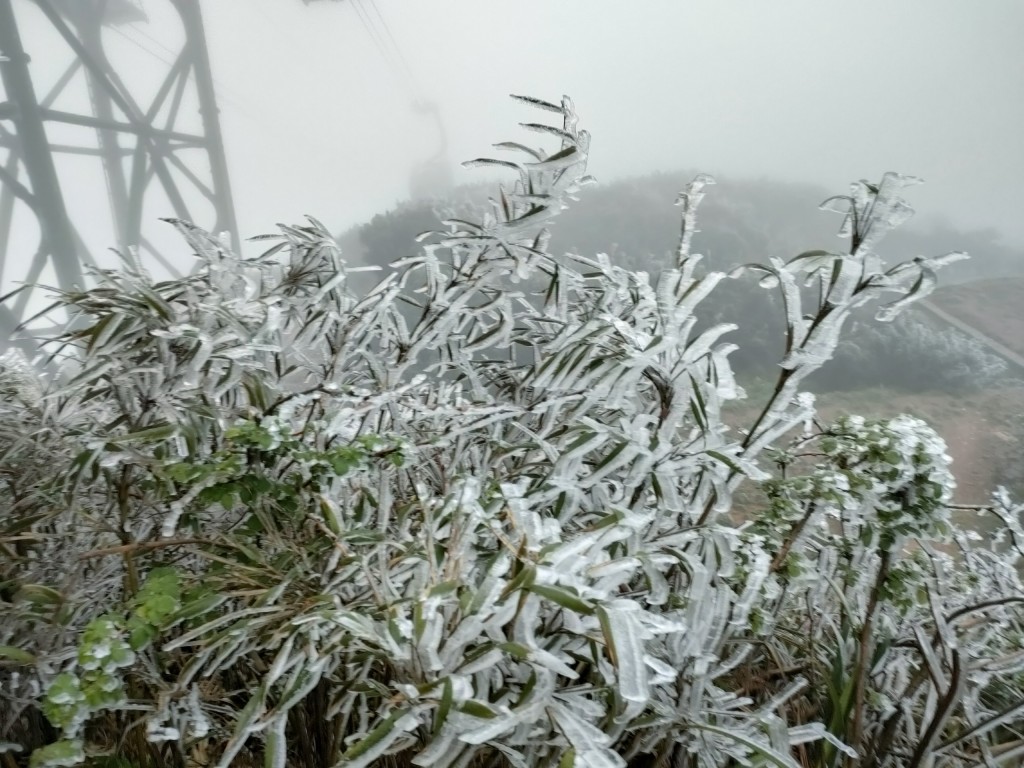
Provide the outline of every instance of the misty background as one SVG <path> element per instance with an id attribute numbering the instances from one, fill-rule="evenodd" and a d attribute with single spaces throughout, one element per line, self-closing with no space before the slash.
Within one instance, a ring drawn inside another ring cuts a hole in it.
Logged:
<path id="1" fill-rule="evenodd" d="M 202 6 L 240 234 L 244 239 L 313 214 L 338 233 L 402 204 L 428 165 L 457 184 L 495 179 L 495 173 L 462 170 L 459 161 L 493 153 L 492 142 L 526 138 L 515 124 L 530 117 L 506 95 L 517 92 L 555 100 L 569 93 L 593 138 L 591 171 L 601 183 L 653 173 L 676 174 L 680 189 L 692 171 L 713 173 L 720 183 L 712 194 L 729 197 L 731 183 L 761 179 L 803 183 L 807 198 L 794 201 L 813 223 L 820 192 L 843 193 L 856 178 L 876 180 L 888 169 L 921 177 L 927 183 L 911 191 L 918 229 L 989 230 L 989 239 L 1016 250 L 1024 245 L 1024 56 L 1019 41 L 1024 30 L 1024 5 L 1011 0 L 969 4 L 944 0 L 847 5 L 795 0 L 774 3 L 650 0 L 638 4 L 603 0 L 524 0 L 513 5 L 460 0 L 313 0 L 206 0 Z M 156 87 L 181 36 L 175 16 L 164 0 L 125 1 L 145 16 L 105 31 L 107 48 L 118 73 L 134 88 Z M 99 164 L 75 157 L 59 168 L 64 194 L 93 254 L 115 246 Z M 13 0 L 38 91 L 60 75 L 70 54 L 29 0 Z M 144 222 L 187 269 L 188 253 L 156 218 L 172 214 L 169 204 L 148 203 Z M 7 262 L 30 257 L 38 235 L 24 217 L 16 221 Z M 87 129 L 49 124 L 51 142 Z M 198 121 L 198 110 L 183 105 L 184 124 Z"/>
<path id="2" fill-rule="evenodd" d="M 514 125 L 528 116 L 505 95 L 523 93 L 551 99 L 569 93 L 594 137 L 591 170 L 600 182 L 655 171 L 697 168 L 722 178 L 761 177 L 813 183 L 841 193 L 855 178 L 877 179 L 887 169 L 922 177 L 928 183 L 912 192 L 923 222 L 936 218 L 962 228 L 997 228 L 1017 244 L 1024 243 L 1024 51 L 1024 5 L 1008 0 L 981 3 L 921 2 L 840 4 L 790 1 L 773 3 L 579 0 L 526 0 L 513 5 L 459 0 L 377 3 L 415 77 L 418 95 L 439 103 L 453 163 L 489 153 L 491 142 L 522 138 Z M 229 100 L 221 111 L 242 231 L 250 234 L 309 212 L 339 227 L 357 223 L 407 197 L 410 171 L 436 151 L 435 126 L 414 111 L 400 71 L 385 62 L 352 3 L 269 0 L 220 0 L 204 3 L 214 73 Z M 457 180 L 478 180 L 481 172 L 458 171 Z"/>

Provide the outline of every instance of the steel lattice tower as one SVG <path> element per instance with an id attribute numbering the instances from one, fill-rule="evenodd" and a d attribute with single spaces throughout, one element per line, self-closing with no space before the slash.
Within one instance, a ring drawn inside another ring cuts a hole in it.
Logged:
<path id="1" fill-rule="evenodd" d="M 167 67 L 154 90 L 152 78 L 145 89 L 127 83 L 106 55 L 111 31 L 147 19 L 140 6 L 131 0 L 22 0 L 22 11 L 37 7 L 36 29 L 42 23 L 58 36 L 64 50 L 43 46 L 33 53 L 48 65 L 66 58 L 68 66 L 45 91 L 37 90 L 38 76 L 20 32 L 15 0 L 0 0 L 0 69 L 3 91 L 0 102 L 0 294 L 50 274 L 61 289 L 83 284 L 83 265 L 96 262 L 81 234 L 82 223 L 70 211 L 60 164 L 72 155 L 101 165 L 107 188 L 96 190 L 113 225 L 108 245 L 122 251 L 137 249 L 142 257 L 155 259 L 174 272 L 147 234 L 157 215 L 173 215 L 217 232 L 227 232 L 237 244 L 237 232 L 214 87 L 199 0 L 158 0 L 173 9 L 181 25 L 174 48 L 163 46 Z M 28 306 L 30 291 L 24 291 L 0 305 L 0 343 L 9 338 Z M 37 248 L 11 250 L 11 229 L 18 216 L 35 216 L 40 234 Z M 158 194 L 165 209 L 150 217 L 145 202 Z M 73 133 L 77 140 L 56 143 L 48 137 L 60 131 Z M 60 108 L 77 88 L 78 109 Z M 196 200 L 206 209 L 205 220 L 195 213 Z M 193 130 L 178 128 L 188 118 L 193 118 Z"/>

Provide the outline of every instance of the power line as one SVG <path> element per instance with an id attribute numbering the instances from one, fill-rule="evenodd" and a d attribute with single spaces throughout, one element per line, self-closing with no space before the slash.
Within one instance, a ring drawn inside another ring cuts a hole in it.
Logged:
<path id="1" fill-rule="evenodd" d="M 371 8 L 366 8 L 362 0 L 352 0 L 352 4 L 361 24 L 380 56 L 401 84 L 411 100 L 418 101 L 420 93 L 412 69 L 387 21 L 373 0 L 367 0 Z M 212 78 L 220 101 L 233 109 L 239 115 L 282 139 L 290 136 L 266 120 L 261 107 L 227 86 L 217 78 Z M 170 68 L 180 53 L 173 50 L 164 43 L 144 30 L 138 23 L 132 23 L 124 28 L 112 27 L 122 38 L 149 56 Z M 281 25 L 273 21 L 259 3 L 253 4 L 270 25 L 281 32 Z M 292 37 L 295 45 L 301 45 L 290 29 L 283 29 L 284 33 Z M 143 38 L 149 43 L 142 42 L 139 37 Z"/>
<path id="2" fill-rule="evenodd" d="M 396 53 L 407 78 L 412 85 L 414 91 L 418 93 L 419 89 L 416 86 L 416 79 L 415 74 L 396 39 L 392 31 L 390 26 L 374 0 L 367 0 L 369 6 L 381 23 L 393 49 Z"/>
<path id="3" fill-rule="evenodd" d="M 169 67 L 174 66 L 172 61 L 156 53 L 152 50 L 148 48 L 142 43 L 129 35 L 122 29 L 118 26 L 108 27 L 126 40 L 155 59 L 163 63 Z M 131 25 L 134 31 L 141 34 L 140 30 L 137 29 L 135 25 Z M 168 48 L 168 53 L 174 54 Z M 155 42 L 152 37 L 148 39 Z"/>
<path id="4" fill-rule="evenodd" d="M 374 0 L 366 0 L 369 9 L 363 4 L 363 0 L 352 0 L 351 4 L 359 18 L 361 24 L 380 55 L 396 76 L 401 81 L 409 96 L 415 100 L 419 97 L 420 92 L 414 71 L 411 66 L 389 24 Z M 160 49 L 169 56 L 176 57 L 177 53 L 156 38 L 147 33 L 138 23 L 131 23 L 130 27 L 133 32 Z M 127 40 L 167 66 L 172 66 L 172 62 L 127 34 L 118 27 L 114 27 L 115 31 Z M 237 95 L 229 93 L 222 83 L 214 80 L 219 92 L 239 107 Z M 260 12 L 266 17 L 265 9 L 259 8 Z"/>
<path id="5" fill-rule="evenodd" d="M 160 48 L 169 55 L 174 56 L 178 54 L 160 40 L 148 34 L 137 21 L 129 25 L 133 30 L 156 46 Z"/>
<path id="6" fill-rule="evenodd" d="M 350 4 L 355 10 L 363 26 L 383 59 L 406 89 L 411 99 L 417 101 L 418 91 L 415 81 L 402 53 L 384 20 L 377 10 L 377 15 L 385 25 L 386 34 L 390 36 L 391 45 L 372 17 L 363 5 L 361 0 L 351 0 Z M 375 11 L 377 6 L 372 6 Z"/>
<path id="7" fill-rule="evenodd" d="M 258 110 L 246 99 L 214 77 L 214 84 L 220 101 L 232 107 L 248 119 L 257 122 L 261 120 L 255 114 Z M 175 66 L 173 61 L 157 53 L 138 40 L 115 26 L 114 31 L 138 48 L 156 60 L 170 67 Z M 172 56 L 179 55 L 157 39 L 143 32 L 135 24 L 131 25 L 132 31 L 140 35 Z M 284 132 L 274 131 L 280 136 L 285 136 Z"/>

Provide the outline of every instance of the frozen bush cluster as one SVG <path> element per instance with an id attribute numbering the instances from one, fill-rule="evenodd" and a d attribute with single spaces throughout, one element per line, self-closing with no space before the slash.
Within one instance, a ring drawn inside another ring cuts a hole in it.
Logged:
<path id="1" fill-rule="evenodd" d="M 1024 596 L 1016 569 L 1021 509 L 1002 496 L 987 510 L 1002 519 L 1008 541 L 974 541 L 950 522 L 948 461 L 941 441 L 926 425 L 906 417 L 875 423 L 852 416 L 820 428 L 802 382 L 831 358 L 851 311 L 888 295 L 886 320 L 934 285 L 934 270 L 958 255 L 885 266 L 874 250 L 881 235 L 911 212 L 899 193 L 910 180 L 892 173 L 828 203 L 843 214 L 846 252 L 817 251 L 736 270 L 779 292 L 785 315 L 785 353 L 774 392 L 763 412 L 740 432 L 725 425 L 720 406 L 743 395 L 729 368 L 728 323 L 695 332 L 697 309 L 729 275 L 701 271 L 691 247 L 699 204 L 712 179 L 699 175 L 679 197 L 682 226 L 674 264 L 656 275 L 626 269 L 602 255 L 561 259 L 548 254 L 546 228 L 584 184 L 589 141 L 570 103 L 520 100 L 558 119 L 524 126 L 557 143 L 553 152 L 507 142 L 520 161 L 480 160 L 516 172 L 478 221 L 451 219 L 361 296 L 350 291 L 348 266 L 320 223 L 285 228 L 260 258 L 239 259 L 206 234 L 177 221 L 200 263 L 189 278 L 155 283 L 138 266 L 97 274 L 98 287 L 59 296 L 76 323 L 47 347 L 65 371 L 26 402 L 24 383 L 3 389 L 4 548 L 0 676 L 33 679 L 0 709 L 0 738 L 32 751 L 31 765 L 70 765 L 112 754 L 140 765 L 603 767 L 776 765 L 954 766 L 1017 761 L 1024 686 Z M 764 511 L 735 515 L 732 493 L 745 482 L 764 491 Z"/>

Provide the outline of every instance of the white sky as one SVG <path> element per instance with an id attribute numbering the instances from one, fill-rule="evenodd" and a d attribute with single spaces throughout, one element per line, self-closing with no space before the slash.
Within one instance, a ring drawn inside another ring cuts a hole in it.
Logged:
<path id="1" fill-rule="evenodd" d="M 815 1 L 740 2 L 736 0 L 520 0 L 510 3 L 463 0 L 376 0 L 426 95 L 442 104 L 455 161 L 479 156 L 495 141 L 524 138 L 515 122 L 535 117 L 506 98 L 511 91 L 554 99 L 568 92 L 594 136 L 592 171 L 599 179 L 686 167 L 735 176 L 763 175 L 821 183 L 840 193 L 853 180 L 895 170 L 923 177 L 928 184 L 913 191 L 920 211 L 974 227 L 996 226 L 1024 242 L 1024 5 L 1014 0 L 827 3 Z M 382 59 L 350 2 L 302 4 L 297 0 L 208 0 L 204 5 L 215 70 L 227 96 L 236 95 L 246 112 L 225 104 L 223 117 L 245 230 L 310 212 L 338 225 L 364 220 L 407 194 L 409 168 L 433 152 L 433 127 L 411 112 L 400 81 Z"/>
<path id="2" fill-rule="evenodd" d="M 818 183 L 838 193 L 851 181 L 895 170 L 927 180 L 910 195 L 925 220 L 939 218 L 961 227 L 996 227 L 1024 245 L 1024 4 L 1016 0 L 863 0 L 855 4 L 814 0 L 617 0 L 374 0 L 415 74 L 421 96 L 438 101 L 443 111 L 453 162 L 490 153 L 490 143 L 511 139 L 538 142 L 515 125 L 538 115 L 506 98 L 512 91 L 554 100 L 572 94 L 584 125 L 594 134 L 591 171 L 601 180 L 660 170 L 697 169 L 727 177 L 765 176 Z M 299 0 L 202 0 L 242 236 L 271 231 L 275 222 L 296 222 L 309 212 L 337 231 L 391 207 L 408 194 L 410 171 L 438 148 L 435 126 L 412 111 L 405 79 L 381 56 L 351 0 L 305 4 Z M 167 0 L 142 0 L 151 22 L 108 34 L 113 55 L 128 82 L 156 83 L 178 32 Z M 113 245 L 101 215 L 106 193 L 102 177 L 78 161 L 63 168 L 65 193 L 92 244 Z M 40 92 L 69 60 L 28 0 L 14 0 Z M 30 246 L 36 236 L 27 229 L 17 234 L 8 262 Z M 171 213 L 157 200 L 146 212 L 147 220 Z M 459 171 L 460 180 L 480 179 L 480 171 Z M 358 0 L 370 14 L 371 0 Z"/>

